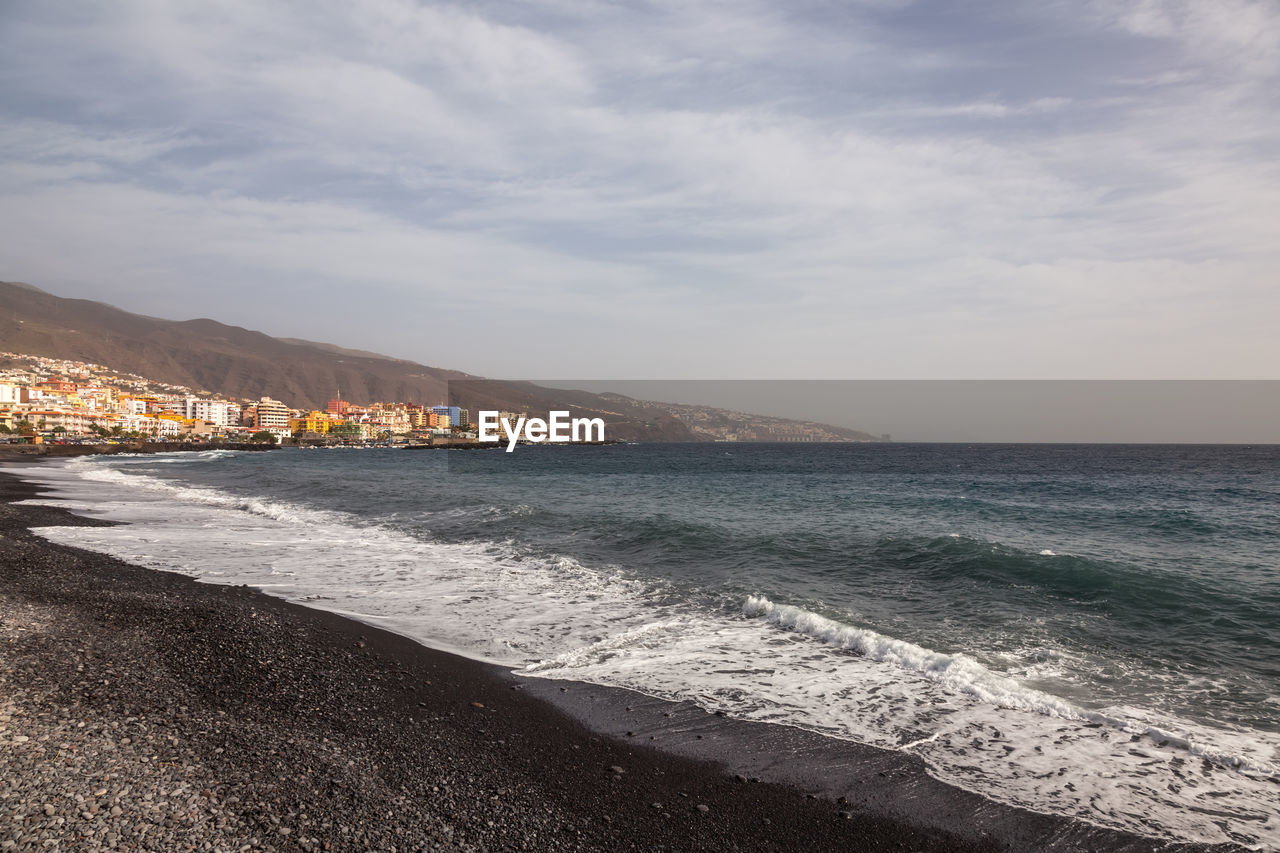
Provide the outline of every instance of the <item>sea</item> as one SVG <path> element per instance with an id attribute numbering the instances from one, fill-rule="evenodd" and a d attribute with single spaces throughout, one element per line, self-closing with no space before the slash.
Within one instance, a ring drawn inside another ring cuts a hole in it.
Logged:
<path id="1" fill-rule="evenodd" d="M 935 777 L 993 800 L 1157 838 L 1280 850 L 1280 446 L 837 444 L 708 443 L 522 447 L 509 452 L 348 448 L 85 457 L 33 466 L 22 473 L 53 490 L 38 501 L 121 522 L 122 526 L 41 528 L 41 536 L 212 583 L 245 584 L 532 676 L 618 686 L 724 713 L 916 755 Z"/>

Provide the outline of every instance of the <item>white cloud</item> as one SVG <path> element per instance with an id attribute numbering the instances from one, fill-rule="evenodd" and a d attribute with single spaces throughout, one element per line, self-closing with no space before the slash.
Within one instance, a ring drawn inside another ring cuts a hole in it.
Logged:
<path id="1" fill-rule="evenodd" d="M 1270 214 L 1280 199 L 1272 89 L 1279 17 L 1269 5 L 1232 0 L 1231 15 L 1205 3 L 1136 1 L 1079 12 L 1019 7 L 1064 40 L 1042 59 L 999 44 L 931 30 L 928 15 L 910 24 L 905 4 L 577 4 L 537 6 L 365 0 L 354 4 L 125 4 L 118 13 L 12 12 L 0 39 L 0 68 L 15 85 L 0 100 L 0 205 L 12 238 L 0 253 L 5 275 L 127 302 L 132 299 L 218 315 L 208 287 L 257 292 L 253 309 L 307 338 L 331 328 L 340 343 L 380 348 L 364 334 L 399 342 L 397 354 L 416 356 L 414 311 L 389 312 L 377 332 L 346 324 L 364 292 L 425 311 L 453 309 L 472 328 L 437 333 L 459 348 L 488 328 L 506 330 L 505 342 L 450 363 L 485 372 L 563 373 L 567 356 L 522 346 L 519 336 L 600 336 L 610 353 L 598 370 L 636 375 L 686 364 L 716 375 L 872 375 L 987 375 L 1036 369 L 1048 377 L 1249 372 L 1273 343 L 1254 320 L 1277 307 L 1267 273 L 1280 259 Z M 1127 41 L 1124 54 L 1084 55 L 1100 30 Z M 1197 342 L 1167 351 L 1158 330 L 1182 329 Z M 1069 345 L 1082 331 L 1106 344 L 1077 353 Z M 754 345 L 764 331 L 790 348 L 762 352 Z M 297 317 L 299 287 L 321 294 Z M 655 350 L 655 329 L 682 333 Z M 162 302 L 187 287 L 195 296 Z"/>
<path id="2" fill-rule="evenodd" d="M 1280 69 L 1280 8 L 1267 0 L 1124 0 L 1095 4 L 1095 10 L 1109 23 L 1136 35 L 1175 42 L 1184 51 L 1186 60 L 1235 69 L 1256 76 L 1274 76 Z"/>

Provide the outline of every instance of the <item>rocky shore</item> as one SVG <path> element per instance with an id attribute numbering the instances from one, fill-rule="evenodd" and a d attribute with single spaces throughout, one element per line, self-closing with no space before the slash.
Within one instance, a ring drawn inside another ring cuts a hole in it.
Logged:
<path id="1" fill-rule="evenodd" d="M 209 585 L 50 543 L 28 532 L 28 526 L 101 523 L 47 507 L 12 504 L 35 494 L 34 488 L 0 472 L 0 850 L 639 850 L 774 851 L 1185 850 L 1006 808 L 920 777 L 902 782 L 873 764 L 841 803 L 826 789 L 757 781 L 691 749 L 655 750 L 663 720 L 684 719 L 685 742 L 750 751 L 758 726 L 730 723 L 699 711 L 587 685 L 527 680 L 322 611 L 298 607 L 245 588 Z M 781 731 L 799 753 L 810 735 Z M 895 784 L 915 792 L 895 803 Z"/>

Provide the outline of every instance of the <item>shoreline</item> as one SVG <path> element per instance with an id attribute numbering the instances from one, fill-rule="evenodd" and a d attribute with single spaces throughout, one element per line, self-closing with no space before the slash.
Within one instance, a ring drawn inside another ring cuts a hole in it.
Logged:
<path id="1" fill-rule="evenodd" d="M 109 809 L 75 811 L 23 791 L 36 767 L 65 764 L 93 750 L 63 748 L 81 732 L 144 728 L 125 745 L 155 744 L 113 772 L 142 789 L 176 765 L 200 785 L 199 819 L 184 831 L 198 848 L 212 830 L 215 849 L 257 842 L 263 849 L 442 849 L 905 850 L 1227 850 L 1144 839 L 996 803 L 929 778 L 918 759 L 781 726 L 729 720 L 691 706 L 578 682 L 531 678 L 434 649 L 336 614 L 289 603 L 245 587 L 218 586 L 49 542 L 29 532 L 28 526 L 105 523 L 50 507 L 13 505 L 39 489 L 0 469 L 0 670 L 11 694 L 40 695 L 36 704 L 0 711 L 0 763 L 17 770 L 0 774 L 0 808 L 13 815 L 21 839 L 66 838 L 146 817 L 125 791 Z M 49 716 L 49 741 L 19 733 Z M 146 833 L 131 841 L 120 833 L 121 849 L 152 849 Z M 109 738 L 111 760 L 124 760 L 123 738 Z M 94 782 L 76 795 L 87 797 L 109 786 Z"/>
<path id="2" fill-rule="evenodd" d="M 139 454 L 154 454 L 180 452 L 202 452 L 212 450 L 227 450 L 259 452 L 277 449 L 276 445 L 261 444 L 227 445 L 216 445 L 193 442 L 166 442 L 132 441 L 115 443 L 67 444 L 0 444 L 0 467 L 7 462 L 27 461 L 46 458 L 65 458 L 96 455 Z"/>

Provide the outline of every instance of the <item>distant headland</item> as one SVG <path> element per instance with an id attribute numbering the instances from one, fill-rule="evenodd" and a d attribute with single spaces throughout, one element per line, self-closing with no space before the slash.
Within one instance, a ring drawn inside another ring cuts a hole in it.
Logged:
<path id="1" fill-rule="evenodd" d="M 215 441 L 320 444 L 456 444 L 476 440 L 475 411 L 490 410 L 515 419 L 562 409 L 575 418 L 603 419 L 610 441 L 660 441 L 864 442 L 884 438 L 838 426 L 703 406 L 638 400 L 615 394 L 547 388 L 530 382 L 495 380 L 323 343 L 279 338 L 206 319 L 171 321 L 130 313 L 100 302 L 60 298 L 27 284 L 0 282 L 0 441 L 49 444 L 84 439 L 206 443 Z"/>

